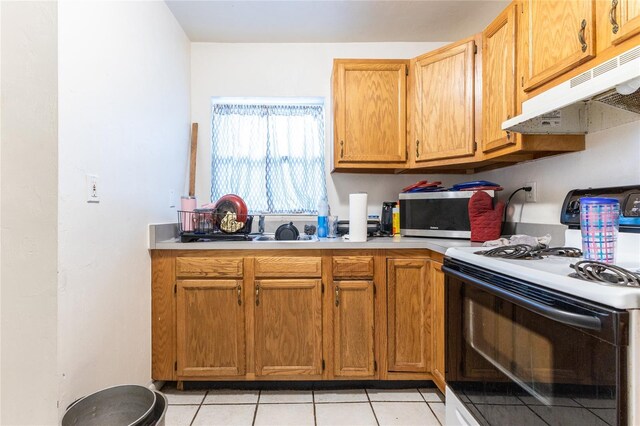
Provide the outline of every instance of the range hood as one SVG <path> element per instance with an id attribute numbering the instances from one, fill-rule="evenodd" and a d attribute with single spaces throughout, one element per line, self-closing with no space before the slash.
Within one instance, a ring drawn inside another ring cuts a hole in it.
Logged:
<path id="1" fill-rule="evenodd" d="M 503 122 L 502 130 L 525 134 L 585 134 L 640 120 L 640 46 L 638 46 L 526 101 L 522 105 L 522 114 Z"/>

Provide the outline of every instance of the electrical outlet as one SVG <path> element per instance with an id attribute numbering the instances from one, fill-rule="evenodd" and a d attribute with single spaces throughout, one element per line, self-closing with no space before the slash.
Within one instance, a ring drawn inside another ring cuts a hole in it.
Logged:
<path id="1" fill-rule="evenodd" d="M 96 175 L 86 174 L 87 203 L 100 203 L 100 193 L 101 193 L 100 189 L 98 176 Z"/>
<path id="2" fill-rule="evenodd" d="M 530 192 L 525 192 L 525 201 L 529 203 L 536 203 L 537 201 L 537 183 L 535 182 L 528 182 L 523 185 L 523 186 L 532 188 Z"/>
<path id="3" fill-rule="evenodd" d="M 169 190 L 169 208 L 175 208 L 176 206 L 175 197 L 175 191 L 173 190 Z"/>

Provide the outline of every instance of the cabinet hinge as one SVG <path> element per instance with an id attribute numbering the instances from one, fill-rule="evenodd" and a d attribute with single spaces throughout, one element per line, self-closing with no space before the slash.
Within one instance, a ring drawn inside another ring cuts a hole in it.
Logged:
<path id="1" fill-rule="evenodd" d="M 325 368 L 325 361 L 326 360 L 322 359 L 322 369 L 324 372 Z"/>
<path id="2" fill-rule="evenodd" d="M 377 361 L 374 360 L 374 372 L 378 371 L 377 370 Z"/>
<path id="3" fill-rule="evenodd" d="M 325 291 L 325 287 L 324 283 L 321 283 L 321 292 L 323 295 Z"/>
<path id="4" fill-rule="evenodd" d="M 474 54 L 477 54 L 478 52 L 478 48 L 476 44 L 474 42 Z"/>
<path id="5" fill-rule="evenodd" d="M 405 75 L 408 76 L 409 76 L 409 68 L 407 67 L 405 67 Z"/>
<path id="6" fill-rule="evenodd" d="M 177 284 L 174 284 L 174 289 L 173 287 L 174 293 L 175 294 L 177 294 Z"/>
<path id="7" fill-rule="evenodd" d="M 174 371 L 178 372 L 177 371 L 178 368 L 176 367 L 178 366 L 177 361 L 174 363 Z"/>
<path id="8" fill-rule="evenodd" d="M 473 146 L 473 150 L 474 152 L 477 151 L 478 147 L 478 145 L 476 141 L 474 141 Z"/>
<path id="9" fill-rule="evenodd" d="M 374 296 L 375 296 L 377 292 L 375 283 L 373 286 L 373 292 Z"/>

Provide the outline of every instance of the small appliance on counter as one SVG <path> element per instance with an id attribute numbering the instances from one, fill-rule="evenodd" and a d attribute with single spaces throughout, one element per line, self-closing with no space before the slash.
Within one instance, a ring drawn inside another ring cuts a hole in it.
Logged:
<path id="1" fill-rule="evenodd" d="M 382 207 L 381 219 L 380 228 L 380 232 L 384 234 L 391 235 L 393 228 L 393 209 L 397 206 L 397 202 L 393 201 L 384 201 Z"/>
<path id="2" fill-rule="evenodd" d="M 368 219 L 367 222 L 367 236 L 370 237 L 380 233 L 380 221 L 375 219 Z M 337 235 L 341 236 L 349 234 L 349 220 L 339 220 L 337 223 Z"/>
<path id="3" fill-rule="evenodd" d="M 452 190 L 446 191 L 403 193 L 399 194 L 400 206 L 400 234 L 404 236 L 415 236 L 469 239 L 471 235 L 471 227 L 469 217 L 469 200 L 476 190 Z M 481 189 L 492 198 L 496 195 L 494 190 Z"/>

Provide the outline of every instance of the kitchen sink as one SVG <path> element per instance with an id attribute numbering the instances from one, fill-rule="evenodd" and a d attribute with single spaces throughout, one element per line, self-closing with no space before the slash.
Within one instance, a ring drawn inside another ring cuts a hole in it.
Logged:
<path id="1" fill-rule="evenodd" d="M 313 236 L 309 239 L 295 240 L 276 240 L 274 234 L 264 234 L 260 235 L 255 235 L 252 241 L 257 242 L 267 242 L 290 243 L 303 243 L 318 242 L 317 237 Z"/>

